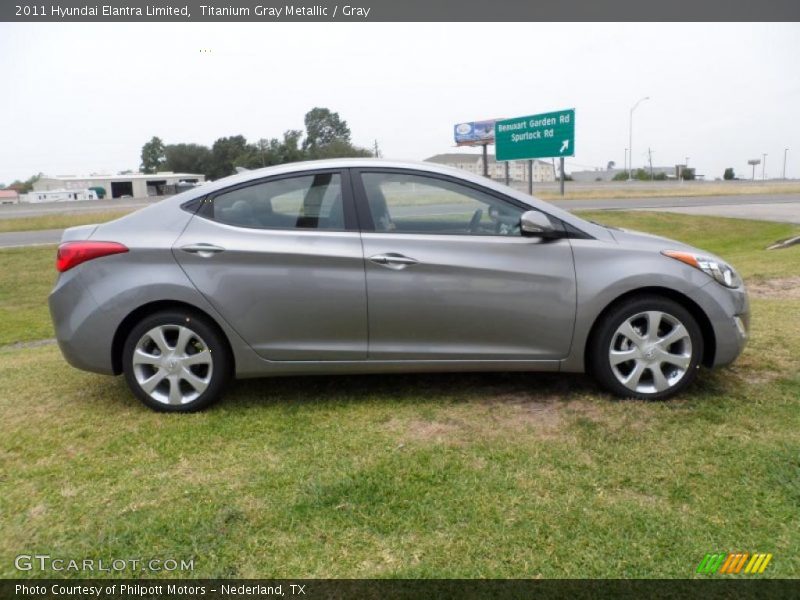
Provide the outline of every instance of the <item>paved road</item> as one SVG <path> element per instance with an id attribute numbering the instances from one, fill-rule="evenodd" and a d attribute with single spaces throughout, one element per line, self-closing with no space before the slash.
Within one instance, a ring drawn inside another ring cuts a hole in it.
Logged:
<path id="1" fill-rule="evenodd" d="M 700 196 L 690 197 L 670 197 L 611 199 L 553 200 L 549 202 L 568 210 L 609 210 L 689 207 L 696 206 L 730 206 L 749 207 L 753 205 L 768 204 L 791 204 L 800 205 L 800 194 L 755 194 L 747 195 Z"/>
<path id="2" fill-rule="evenodd" d="M 698 214 L 772 221 L 779 221 L 800 224 L 800 194 L 784 194 L 780 195 L 745 195 L 661 198 L 575 200 L 558 200 L 551 203 L 569 210 L 650 210 L 691 214 Z M 43 231 L 0 233 L 0 248 L 34 245 L 55 244 L 60 240 L 62 230 L 56 229 Z M 126 201 L 125 206 L 116 201 L 87 201 L 81 204 L 94 211 L 112 208 L 136 208 L 149 204 L 147 200 Z M 62 212 L 64 208 L 63 203 L 35 205 L 37 210 L 41 209 L 51 212 Z M 5 218 L 7 208 L 17 207 L 0 206 L 0 219 Z M 445 211 L 430 214 L 445 214 L 450 211 L 445 206 L 432 208 L 440 208 Z M 21 205 L 30 210 L 30 205 Z M 16 216 L 31 216 L 30 214 Z"/>
<path id="3" fill-rule="evenodd" d="M 62 229 L 53 229 L 49 230 L 30 231 L 20 232 L 12 232 L 0 233 L 0 248 L 7 248 L 33 246 L 55 244 L 59 242 L 63 231 Z"/>

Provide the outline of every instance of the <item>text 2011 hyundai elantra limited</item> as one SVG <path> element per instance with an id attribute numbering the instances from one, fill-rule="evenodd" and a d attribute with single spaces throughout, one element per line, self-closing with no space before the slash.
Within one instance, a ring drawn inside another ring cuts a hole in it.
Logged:
<path id="1" fill-rule="evenodd" d="M 112 222 L 68 229 L 58 250 L 57 267 L 60 275 L 48 302 L 63 355 L 75 367 L 106 374 L 124 374 L 131 389 L 148 407 L 171 411 L 197 411 L 219 398 L 231 377 L 309 374 L 443 371 L 590 371 L 602 386 L 619 396 L 664 400 L 690 385 L 701 365 L 713 367 L 732 363 L 746 343 L 749 313 L 747 295 L 737 273 L 721 259 L 672 240 L 598 225 L 486 179 L 435 165 L 360 159 L 346 159 L 284 165 L 243 173 L 182 193 Z"/>

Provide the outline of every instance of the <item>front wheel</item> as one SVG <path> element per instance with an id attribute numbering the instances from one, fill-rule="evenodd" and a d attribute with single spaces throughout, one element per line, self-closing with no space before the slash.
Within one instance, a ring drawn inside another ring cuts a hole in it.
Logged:
<path id="1" fill-rule="evenodd" d="M 656 296 L 638 296 L 625 301 L 613 308 L 605 317 L 591 343 L 590 367 L 601 385 L 614 394 L 623 397 L 651 400 L 662 400 L 674 396 L 691 384 L 695 378 L 703 353 L 703 340 L 702 333 L 695 319 L 687 309 L 673 300 Z"/>
<path id="2" fill-rule="evenodd" d="M 141 320 L 130 332 L 123 347 L 123 369 L 128 386 L 141 401 L 152 409 L 169 412 L 191 412 L 203 409 L 220 398 L 221 394 L 230 377 L 231 361 L 221 335 L 206 319 L 189 311 L 169 310 L 150 315 Z"/>

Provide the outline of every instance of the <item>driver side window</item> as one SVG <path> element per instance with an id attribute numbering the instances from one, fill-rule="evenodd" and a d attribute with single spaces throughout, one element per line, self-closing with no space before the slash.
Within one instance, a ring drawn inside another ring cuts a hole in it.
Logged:
<path id="1" fill-rule="evenodd" d="M 445 180 L 413 174 L 368 172 L 361 175 L 371 215 L 377 232 L 471 235 L 489 235 L 520 236 L 520 219 L 524 210 L 480 191 Z"/>

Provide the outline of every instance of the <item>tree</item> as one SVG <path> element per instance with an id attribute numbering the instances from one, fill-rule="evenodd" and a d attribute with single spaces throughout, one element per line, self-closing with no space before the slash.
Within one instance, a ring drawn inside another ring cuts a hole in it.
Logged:
<path id="1" fill-rule="evenodd" d="M 733 168 L 726 168 L 723 176 L 724 180 L 732 180 L 736 179 L 735 175 L 734 170 Z"/>
<path id="2" fill-rule="evenodd" d="M 350 145 L 350 130 L 345 121 L 340 119 L 339 114 L 326 108 L 316 107 L 306 113 L 304 120 L 306 131 L 306 138 L 303 144 L 303 149 L 313 152 L 331 144 L 335 142 L 343 142 Z"/>
<path id="3" fill-rule="evenodd" d="M 212 162 L 212 152 L 207 146 L 191 143 L 179 143 L 165 146 L 165 168 L 170 171 L 177 173 L 194 173 L 208 175 Z"/>
<path id="4" fill-rule="evenodd" d="M 162 167 L 165 160 L 165 147 L 163 142 L 159 137 L 155 136 L 141 148 L 141 164 L 140 168 L 143 173 L 156 173 Z"/>
<path id="5" fill-rule="evenodd" d="M 681 176 L 683 180 L 689 181 L 695 179 L 695 169 L 693 168 L 685 167 L 681 169 Z"/>
<path id="6" fill-rule="evenodd" d="M 39 173 L 30 177 L 26 181 L 16 180 L 8 185 L 6 189 L 11 189 L 17 191 L 18 194 L 26 194 L 32 191 L 34 184 L 44 175 L 41 173 Z"/>
<path id="7" fill-rule="evenodd" d="M 236 166 L 251 168 L 259 166 L 257 162 L 258 158 L 258 149 L 254 146 L 249 147 L 245 137 L 241 135 L 218 138 L 214 143 L 211 150 L 211 164 L 207 174 L 209 178 L 216 179 L 234 174 Z"/>
<path id="8" fill-rule="evenodd" d="M 348 158 L 349 157 L 372 157 L 373 155 L 371 151 L 367 149 L 354 146 L 350 143 L 342 140 L 337 140 L 320 147 L 310 149 L 307 156 L 312 159 Z"/>

